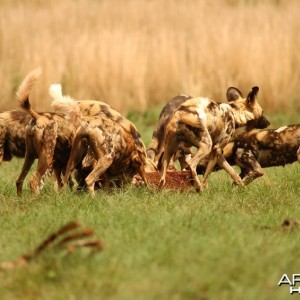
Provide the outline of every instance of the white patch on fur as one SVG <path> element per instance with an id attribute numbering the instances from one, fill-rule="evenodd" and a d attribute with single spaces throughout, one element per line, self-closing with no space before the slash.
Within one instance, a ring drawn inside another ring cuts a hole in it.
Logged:
<path id="1" fill-rule="evenodd" d="M 78 111 L 80 109 L 79 108 L 76 101 L 69 96 L 63 96 L 62 93 L 62 89 L 61 84 L 52 84 L 49 89 L 49 93 L 50 95 L 53 99 L 51 105 L 54 109 L 55 111 L 59 111 L 63 113 L 68 114 L 74 111 Z"/>
<path id="2" fill-rule="evenodd" d="M 198 104 L 196 108 L 196 111 L 200 119 L 206 119 L 206 113 L 205 111 L 207 107 L 210 102 L 211 101 L 207 98 L 201 98 L 203 97 L 199 98 L 198 99 Z"/>
<path id="3" fill-rule="evenodd" d="M 274 132 L 279 133 L 285 130 L 286 128 L 287 130 L 287 126 L 282 126 L 284 127 L 281 127 L 275 130 Z"/>
<path id="4" fill-rule="evenodd" d="M 234 117 L 236 125 L 241 126 L 246 125 L 246 124 L 249 120 L 253 120 L 254 118 L 254 116 L 252 112 L 247 110 L 248 109 L 243 108 L 242 106 L 238 109 L 232 108 L 229 104 L 229 109 L 232 113 Z M 222 104 L 220 105 L 224 105 L 226 104 Z"/>
<path id="5" fill-rule="evenodd" d="M 80 108 L 77 101 L 73 99 L 69 96 L 64 96 L 62 95 L 62 91 L 61 84 L 52 84 L 49 89 L 49 93 L 50 95 L 53 99 L 51 105 L 55 111 L 57 111 L 65 114 L 69 119 L 75 126 L 79 126 L 82 118 Z"/>
<path id="6" fill-rule="evenodd" d="M 63 97 L 62 92 L 62 88 L 61 84 L 51 84 L 49 88 L 49 93 L 52 98 L 55 99 Z"/>

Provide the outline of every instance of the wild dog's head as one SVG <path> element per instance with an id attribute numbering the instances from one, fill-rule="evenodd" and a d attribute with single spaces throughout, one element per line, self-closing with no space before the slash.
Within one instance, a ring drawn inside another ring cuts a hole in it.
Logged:
<path id="1" fill-rule="evenodd" d="M 256 85 L 248 94 L 246 98 L 244 98 L 240 90 L 234 87 L 228 88 L 226 95 L 233 112 L 236 124 L 236 127 L 245 126 L 249 121 L 254 121 L 258 123 L 257 128 L 267 127 L 269 125 L 269 121 L 263 116 L 263 111 L 257 100 L 257 96 L 259 89 Z"/>

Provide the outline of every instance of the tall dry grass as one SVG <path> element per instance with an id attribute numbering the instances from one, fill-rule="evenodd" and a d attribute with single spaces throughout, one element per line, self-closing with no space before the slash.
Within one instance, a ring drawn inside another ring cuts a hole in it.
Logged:
<path id="1" fill-rule="evenodd" d="M 37 66 L 43 67 L 43 76 L 32 97 L 32 101 L 37 108 L 42 110 L 49 109 L 48 85 L 53 82 L 62 82 L 64 91 L 76 98 L 102 99 L 123 112 L 134 109 L 145 110 L 148 106 L 164 101 L 181 92 L 196 96 L 205 95 L 224 101 L 226 88 L 231 85 L 239 87 L 245 93 L 255 84 L 261 88 L 260 98 L 265 110 L 270 112 L 287 111 L 300 107 L 299 101 L 300 95 L 300 1 L 260 1 L 224 0 L 216 1 L 176 0 L 172 1 L 150 0 L 80 0 L 76 1 L 68 0 L 61 1 L 51 0 L 1 0 L 0 5 L 0 55 L 1 63 L 0 76 L 1 86 L 0 93 L 0 109 L 12 108 L 17 106 L 14 95 L 16 88 L 26 73 Z"/>

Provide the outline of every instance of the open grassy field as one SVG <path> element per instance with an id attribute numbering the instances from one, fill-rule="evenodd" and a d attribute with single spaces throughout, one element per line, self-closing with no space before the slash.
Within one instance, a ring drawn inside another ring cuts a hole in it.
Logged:
<path id="1" fill-rule="evenodd" d="M 1 228 L 0 243 L 1 261 L 8 261 L 31 251 L 47 236 L 69 221 L 75 220 L 96 230 L 95 235 L 106 244 L 105 250 L 90 257 L 85 249 L 79 249 L 74 254 L 68 255 L 64 251 L 48 250 L 24 269 L 0 271 L 0 299 L 161 299 L 288 299 L 290 286 L 284 285 L 280 287 L 276 285 L 283 274 L 299 273 L 300 228 L 285 230 L 280 226 L 286 218 L 293 220 L 300 217 L 300 199 L 299 164 L 267 169 L 266 175 L 245 188 L 233 188 L 229 177 L 222 171 L 213 174 L 209 179 L 209 188 L 201 194 L 193 192 L 150 191 L 145 188 L 130 187 L 122 190 L 99 192 L 94 199 L 87 194 L 75 194 L 68 189 L 56 194 L 49 179 L 40 197 L 30 196 L 29 188 L 26 183 L 23 197 L 17 198 L 14 183 L 22 165 L 22 160 L 15 159 L 12 163 L 4 163 L 0 169 L 0 224 Z M 152 124 L 142 129 L 143 136 L 146 141 L 151 134 L 153 126 L 148 115 L 135 119 L 137 124 Z M 275 124 L 281 122 L 291 123 L 295 120 L 277 117 L 272 119 Z"/>
<path id="2" fill-rule="evenodd" d="M 40 196 L 32 196 L 29 191 L 27 176 L 23 197 L 16 197 L 15 181 L 21 169 L 23 160 L 15 160 L 0 167 L 0 262 L 12 260 L 31 251 L 47 236 L 69 221 L 74 220 L 95 229 L 95 235 L 106 244 L 104 251 L 90 256 L 84 248 L 70 255 L 57 249 L 49 249 L 25 268 L 0 272 L 0 300 L 25 299 L 33 300 L 98 299 L 175 299 L 288 299 L 290 286 L 277 286 L 278 281 L 284 273 L 300 273 L 300 225 L 286 230 L 281 225 L 285 219 L 300 219 L 300 164 L 267 169 L 266 175 L 245 188 L 233 188 L 229 177 L 222 171 L 211 175 L 208 188 L 201 195 L 191 191 L 183 192 L 155 191 L 134 187 L 113 191 L 101 191 L 92 199 L 87 193 L 76 194 L 67 189 L 56 194 L 49 178 Z M 43 73 L 30 98 L 35 109 L 50 110 L 49 84 L 61 81 L 64 92 L 78 99 L 97 99 L 105 101 L 129 117 L 141 131 L 145 144 L 149 143 L 154 126 L 163 103 L 179 93 L 225 100 L 225 91 L 230 86 L 236 86 L 245 94 L 255 85 L 260 87 L 259 100 L 273 127 L 299 122 L 300 98 L 300 4 L 298 0 L 127 0 L 63 0 L 0 0 L 0 110 L 16 108 L 15 90 L 28 72 L 38 66 L 42 67 Z"/>

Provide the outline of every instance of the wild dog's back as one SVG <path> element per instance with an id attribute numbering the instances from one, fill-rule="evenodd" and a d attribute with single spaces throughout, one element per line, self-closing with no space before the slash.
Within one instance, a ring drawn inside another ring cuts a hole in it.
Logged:
<path id="1" fill-rule="evenodd" d="M 83 100 L 77 101 L 67 96 L 62 96 L 61 85 L 59 84 L 55 84 L 50 86 L 49 92 L 51 97 L 53 98 L 52 106 L 55 110 L 59 110 L 66 109 L 67 102 L 71 105 L 73 110 L 76 109 L 76 106 L 79 107 L 80 113 L 84 116 L 93 116 L 104 117 L 108 118 L 112 120 L 118 124 L 133 137 L 136 145 L 136 149 L 140 152 L 146 164 L 146 148 L 139 132 L 135 125 L 117 111 L 107 104 L 103 102 L 94 100 Z"/>
<path id="2" fill-rule="evenodd" d="M 300 125 L 287 125 L 289 126 L 284 126 L 277 129 L 253 130 L 248 133 L 243 134 L 238 136 L 235 140 L 235 147 L 242 149 L 245 151 L 250 150 L 254 155 L 261 166 L 261 167 L 282 166 L 297 161 L 297 152 L 300 146 Z"/>

